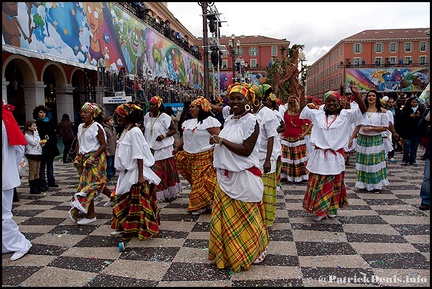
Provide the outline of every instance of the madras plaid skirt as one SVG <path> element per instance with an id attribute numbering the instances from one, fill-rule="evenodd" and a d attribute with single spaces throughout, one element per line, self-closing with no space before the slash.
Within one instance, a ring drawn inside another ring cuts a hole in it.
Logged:
<path id="1" fill-rule="evenodd" d="M 155 173 L 161 180 L 159 184 L 155 188 L 156 193 L 158 201 L 165 202 L 176 198 L 178 194 L 182 191 L 182 188 L 176 164 L 176 161 L 174 157 L 171 157 L 166 159 L 157 161 L 155 163 L 152 167 L 152 169 Z"/>
<path id="2" fill-rule="evenodd" d="M 244 202 L 232 199 L 221 190 L 219 185 L 216 185 L 210 227 L 210 234 L 208 258 L 216 263 L 217 268 L 222 269 L 229 268 L 235 272 L 240 272 L 242 269 L 249 270 L 250 266 L 260 255 L 269 243 L 269 236 L 268 229 L 264 220 L 264 206 L 262 202 Z"/>
<path id="3" fill-rule="evenodd" d="M 274 172 L 269 174 L 263 174 L 262 179 L 264 186 L 263 199 L 262 199 L 264 206 L 265 212 L 264 219 L 268 227 L 273 225 L 276 218 L 276 210 L 277 192 L 276 188 L 277 180 L 276 176 L 278 172 Z"/>
<path id="4" fill-rule="evenodd" d="M 328 214 L 336 214 L 338 209 L 349 205 L 346 188 L 344 181 L 344 171 L 337 175 L 322 175 L 310 173 L 305 195 L 303 201 L 303 208 L 309 212 L 317 216 L 325 216 Z"/>
<path id="5" fill-rule="evenodd" d="M 184 151 L 179 151 L 176 155 L 176 162 L 179 173 L 190 183 L 191 187 L 189 195 L 189 200 L 188 211 L 194 211 L 205 207 L 213 201 L 214 189 L 217 183 L 217 179 L 214 167 L 213 166 L 213 149 L 204 152 L 191 154 Z"/>
<path id="6" fill-rule="evenodd" d="M 112 229 L 121 230 L 123 231 L 123 240 L 128 240 L 134 237 L 142 240 L 154 237 L 159 233 L 159 227 L 160 223 L 159 214 L 159 210 L 157 205 L 156 194 L 148 185 L 142 186 L 137 184 L 132 186 L 129 193 L 116 196 L 115 200 L 115 204 L 113 208 L 113 220 L 111 226 Z"/>
<path id="7" fill-rule="evenodd" d="M 296 138 L 292 137 L 288 138 L 282 137 L 282 155 L 281 162 L 282 160 L 281 178 L 285 178 L 291 182 L 300 182 L 308 179 L 308 172 L 306 168 L 307 162 L 307 153 L 305 139 L 303 138 Z"/>
<path id="8" fill-rule="evenodd" d="M 71 215 L 76 218 L 79 211 L 85 214 L 87 214 L 90 203 L 98 193 L 102 191 L 106 183 L 106 171 L 107 165 L 105 153 L 102 153 L 99 157 L 94 160 L 94 164 L 91 166 L 86 166 L 85 163 L 88 158 L 92 156 L 93 152 L 75 158 L 74 165 L 78 172 L 79 176 L 79 182 L 77 188 L 77 193 L 75 193 L 70 202 L 72 208 L 70 212 Z"/>
<path id="9" fill-rule="evenodd" d="M 371 136 L 367 136 L 359 133 L 357 140 L 356 153 L 356 182 L 355 187 L 368 190 L 381 189 L 389 184 L 387 177 L 387 173 L 384 142 L 381 135 Z"/>

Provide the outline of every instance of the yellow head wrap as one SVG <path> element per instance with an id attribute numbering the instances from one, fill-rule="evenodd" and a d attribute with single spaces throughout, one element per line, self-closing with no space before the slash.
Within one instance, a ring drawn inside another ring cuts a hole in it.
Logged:
<path id="1" fill-rule="evenodd" d="M 252 103 L 254 102 L 256 97 L 254 91 L 249 84 L 244 82 L 240 83 L 236 82 L 236 83 L 229 85 L 227 89 L 227 96 L 228 96 L 232 93 L 236 92 L 242 94 L 248 101 L 248 103 Z"/>
<path id="2" fill-rule="evenodd" d="M 193 101 L 192 100 L 192 104 L 199 106 L 206 112 L 209 112 L 211 108 L 210 102 L 205 98 L 202 96 L 199 97 Z"/>

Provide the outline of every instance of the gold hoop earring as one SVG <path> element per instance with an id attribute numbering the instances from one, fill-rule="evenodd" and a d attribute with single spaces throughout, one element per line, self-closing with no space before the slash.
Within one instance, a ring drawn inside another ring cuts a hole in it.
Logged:
<path id="1" fill-rule="evenodd" d="M 260 105 L 260 101 L 257 99 L 256 99 L 253 104 L 253 106 L 258 107 Z"/>

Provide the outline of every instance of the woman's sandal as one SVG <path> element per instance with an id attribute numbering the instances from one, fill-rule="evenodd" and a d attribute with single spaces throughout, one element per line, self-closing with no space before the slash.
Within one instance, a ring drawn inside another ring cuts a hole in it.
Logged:
<path id="1" fill-rule="evenodd" d="M 72 209 L 70 209 L 68 213 L 68 215 L 71 221 L 75 224 L 77 224 L 77 220 L 73 217 L 71 213 Z"/>
<path id="2" fill-rule="evenodd" d="M 268 251 L 268 247 L 266 247 L 264 251 L 261 254 L 253 263 L 254 264 L 258 264 L 264 261 L 264 260 L 266 256 Z"/>

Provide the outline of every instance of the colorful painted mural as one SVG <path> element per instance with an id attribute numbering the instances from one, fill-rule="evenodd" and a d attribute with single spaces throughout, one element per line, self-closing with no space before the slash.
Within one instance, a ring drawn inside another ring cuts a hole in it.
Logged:
<path id="1" fill-rule="evenodd" d="M 422 91 L 427 87 L 429 76 L 429 69 L 424 67 L 386 67 L 384 68 L 360 68 L 362 69 L 349 68 L 345 70 L 346 78 L 346 82 L 347 86 L 352 80 L 359 85 L 360 89 L 366 91 L 372 89 L 382 92 L 389 91 L 403 92 L 406 91 Z"/>
<path id="2" fill-rule="evenodd" d="M 138 75 L 150 72 L 153 78 L 158 77 L 167 78 L 186 85 L 191 85 L 197 88 L 202 87 L 204 73 L 202 63 L 159 34 L 118 7 L 112 2 L 2 2 L 3 23 L 2 44 L 17 47 L 25 56 L 25 51 L 30 51 L 44 59 L 63 59 L 73 63 L 87 64 L 97 69 L 97 62 L 103 56 L 108 70 L 119 71 L 124 67 L 127 74 Z"/>

